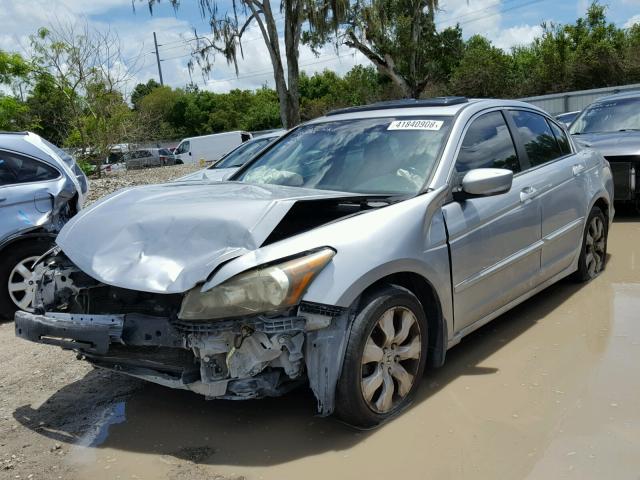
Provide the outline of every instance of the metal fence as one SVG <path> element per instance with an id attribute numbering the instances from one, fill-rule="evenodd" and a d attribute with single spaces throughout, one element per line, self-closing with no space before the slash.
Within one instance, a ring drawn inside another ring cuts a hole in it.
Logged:
<path id="1" fill-rule="evenodd" d="M 618 86 L 560 93 L 529 97 L 519 99 L 535 105 L 545 110 L 552 115 L 556 115 L 562 113 L 582 110 L 598 98 L 617 93 L 636 90 L 640 90 L 640 84 L 629 84 L 631 85 Z"/>

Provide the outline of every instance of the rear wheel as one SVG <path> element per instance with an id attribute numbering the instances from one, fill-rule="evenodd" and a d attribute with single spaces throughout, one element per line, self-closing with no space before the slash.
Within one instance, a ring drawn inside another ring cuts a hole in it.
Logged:
<path id="1" fill-rule="evenodd" d="M 36 287 L 32 269 L 34 262 L 51 247 L 51 243 L 44 241 L 26 243 L 19 243 L 14 246 L 9 246 L 3 253 L 4 260 L 0 266 L 0 319 L 12 319 L 17 309 L 31 311 Z"/>
<path id="2" fill-rule="evenodd" d="M 598 276 L 605 267 L 607 246 L 608 228 L 606 217 L 599 207 L 593 207 L 588 218 L 583 238 L 582 247 L 579 260 L 578 269 L 574 276 L 577 281 L 588 281 Z"/>
<path id="3" fill-rule="evenodd" d="M 426 361 L 427 323 L 423 308 L 417 298 L 408 290 L 395 286 L 388 286 L 372 295 L 357 315 L 350 334 L 341 375 L 337 388 L 336 413 L 346 422 L 361 428 L 374 427 L 401 411 L 409 404 L 416 390 L 423 373 Z"/>

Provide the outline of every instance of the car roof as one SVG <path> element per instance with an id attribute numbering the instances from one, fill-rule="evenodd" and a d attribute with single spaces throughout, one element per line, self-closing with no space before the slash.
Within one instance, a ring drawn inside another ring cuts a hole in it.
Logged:
<path id="1" fill-rule="evenodd" d="M 31 132 L 0 132 L 0 149 L 8 150 L 27 155 L 44 161 L 47 163 L 58 166 L 61 164 L 61 160 L 52 156 L 46 151 L 40 148 L 33 142 L 34 138 L 40 139 L 39 135 Z"/>
<path id="2" fill-rule="evenodd" d="M 268 132 L 263 134 L 259 134 L 250 139 L 246 142 L 243 143 L 251 142 L 257 140 L 271 138 L 277 138 L 283 135 L 287 131 L 284 129 L 279 129 L 279 130 Z"/>
<path id="3" fill-rule="evenodd" d="M 308 124 L 321 123 L 330 121 L 385 117 L 437 116 L 454 116 L 463 110 L 479 111 L 489 108 L 501 107 L 505 108 L 516 107 L 532 109 L 548 115 L 545 111 L 534 105 L 522 101 L 497 99 L 468 99 L 464 97 L 438 97 L 434 99 L 414 100 L 413 99 L 379 103 L 333 111 L 324 116 L 311 120 Z M 455 99 L 454 101 L 448 101 L 448 99 Z M 447 99 L 438 101 L 440 99 Z"/>
<path id="4" fill-rule="evenodd" d="M 613 100 L 631 98 L 640 98 L 640 90 L 633 90 L 635 91 L 630 91 L 618 93 L 599 98 L 595 100 L 592 104 L 596 104 Z"/>

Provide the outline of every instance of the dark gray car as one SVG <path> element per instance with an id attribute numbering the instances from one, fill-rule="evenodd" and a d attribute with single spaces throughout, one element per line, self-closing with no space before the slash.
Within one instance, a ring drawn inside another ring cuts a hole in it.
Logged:
<path id="1" fill-rule="evenodd" d="M 127 169 L 135 169 L 153 167 L 157 167 L 175 164 L 175 157 L 167 148 L 148 148 L 125 153 L 124 157 Z"/>
<path id="2" fill-rule="evenodd" d="M 640 172 L 640 91 L 609 96 L 599 99 L 586 108 L 580 116 L 575 120 L 570 128 L 570 133 L 579 141 L 600 151 L 610 164 L 614 179 L 615 191 L 614 201 L 619 202 L 630 203 L 640 207 L 640 190 L 638 186 L 638 176 Z"/>
<path id="3" fill-rule="evenodd" d="M 32 266 L 37 258 L 50 248 L 58 231 L 82 207 L 88 188 L 87 179 L 72 157 L 54 145 L 32 133 L 0 133 L 0 229 L 0 318 L 11 318 L 17 309 L 31 311 L 34 289 Z"/>

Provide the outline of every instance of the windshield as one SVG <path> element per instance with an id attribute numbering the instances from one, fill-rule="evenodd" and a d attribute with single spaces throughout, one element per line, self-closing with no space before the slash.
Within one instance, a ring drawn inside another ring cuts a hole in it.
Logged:
<path id="1" fill-rule="evenodd" d="M 177 154 L 187 153 L 189 151 L 190 147 L 190 142 L 188 141 L 183 141 L 176 149 L 174 153 Z"/>
<path id="2" fill-rule="evenodd" d="M 281 140 L 233 179 L 257 184 L 274 184 L 357 193 L 388 194 L 417 194 L 436 164 L 451 123 L 451 117 L 412 117 L 399 119 L 391 118 L 377 118 L 336 121 L 301 126 Z"/>
<path id="3" fill-rule="evenodd" d="M 626 130 L 640 130 L 640 97 L 634 98 L 626 98 L 597 103 L 590 106 L 576 119 L 570 128 L 570 134 L 602 133 L 623 131 Z"/>
<path id="4" fill-rule="evenodd" d="M 219 162 L 209 168 L 213 169 L 226 168 L 239 167 L 243 165 L 252 158 L 254 154 L 258 152 L 275 138 L 262 138 L 245 143 L 236 148 L 229 153 Z"/>

